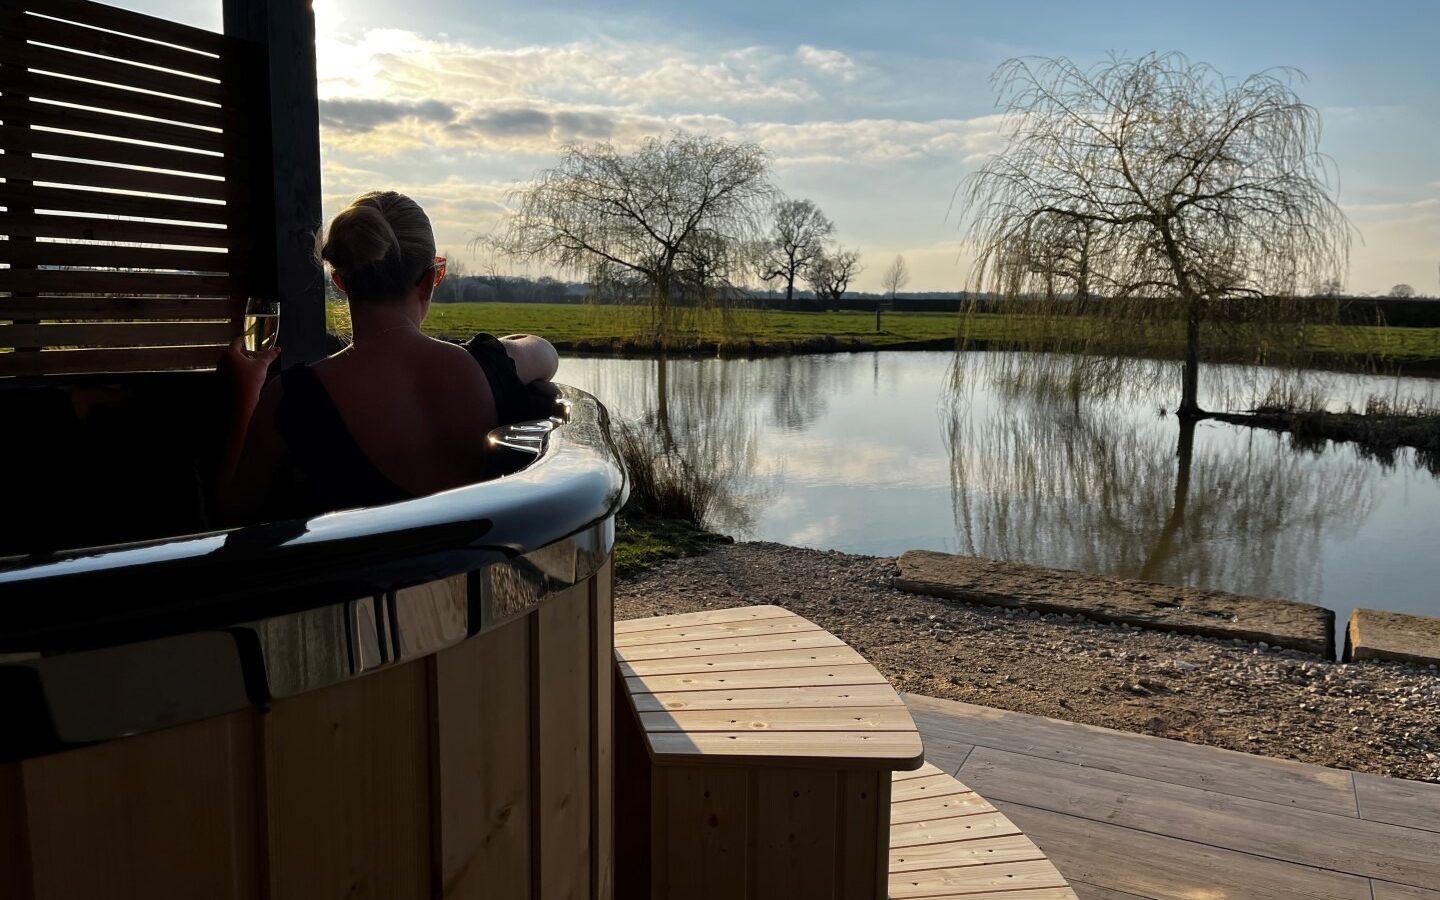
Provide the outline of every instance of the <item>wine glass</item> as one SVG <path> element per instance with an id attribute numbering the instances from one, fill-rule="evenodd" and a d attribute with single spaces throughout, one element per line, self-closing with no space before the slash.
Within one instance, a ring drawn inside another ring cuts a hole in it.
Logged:
<path id="1" fill-rule="evenodd" d="M 254 353 L 268 350 L 274 345 L 278 335 L 279 313 L 279 305 L 277 301 L 260 297 L 248 297 L 246 303 L 244 317 L 245 350 Z"/>

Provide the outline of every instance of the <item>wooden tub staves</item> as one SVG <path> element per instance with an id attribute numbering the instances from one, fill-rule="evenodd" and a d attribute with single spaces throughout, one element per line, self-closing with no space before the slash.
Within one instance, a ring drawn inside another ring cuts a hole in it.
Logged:
<path id="1" fill-rule="evenodd" d="M 0 569 L 0 682 L 8 709 L 0 745 L 0 897 L 411 898 L 429 897 L 609 898 L 611 890 L 611 549 L 614 513 L 624 498 L 624 475 L 609 452 L 603 410 L 591 397 L 568 391 L 565 420 L 547 423 L 534 463 L 510 477 L 388 507 L 331 514 L 303 522 L 21 561 Z"/>

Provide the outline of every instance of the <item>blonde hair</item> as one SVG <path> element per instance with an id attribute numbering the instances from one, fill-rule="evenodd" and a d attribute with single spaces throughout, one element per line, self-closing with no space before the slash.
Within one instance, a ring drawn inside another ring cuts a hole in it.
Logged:
<path id="1" fill-rule="evenodd" d="M 436 246 L 430 220 L 418 204 L 409 197 L 394 191 L 372 191 L 358 197 L 333 219 L 319 249 L 319 255 L 339 274 L 350 300 L 361 302 L 401 298 L 435 260 Z"/>

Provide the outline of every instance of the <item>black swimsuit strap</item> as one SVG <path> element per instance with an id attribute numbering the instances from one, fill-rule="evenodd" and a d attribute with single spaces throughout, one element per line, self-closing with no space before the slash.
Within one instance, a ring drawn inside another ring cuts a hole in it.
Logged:
<path id="1" fill-rule="evenodd" d="M 532 400 L 528 389 L 519 377 L 513 361 L 508 354 L 500 340 L 488 333 L 478 333 L 464 346 L 484 371 L 494 399 L 500 425 L 506 425 L 532 418 Z"/>
<path id="2" fill-rule="evenodd" d="M 298 365 L 281 373 L 282 393 L 275 415 L 275 426 L 287 445 L 292 463 L 301 476 L 314 502 L 327 508 L 347 508 L 359 505 L 376 505 L 408 498 L 410 494 L 397 486 L 375 467 L 351 434 L 334 402 L 315 371 L 307 365 Z"/>

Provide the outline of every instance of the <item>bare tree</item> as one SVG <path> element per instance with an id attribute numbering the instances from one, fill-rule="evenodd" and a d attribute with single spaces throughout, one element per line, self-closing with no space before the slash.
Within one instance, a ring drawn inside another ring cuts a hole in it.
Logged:
<path id="1" fill-rule="evenodd" d="M 837 248 L 834 252 L 824 252 L 812 261 L 805 272 L 806 279 L 818 299 L 829 302 L 837 311 L 840 301 L 848 289 L 850 283 L 863 269 L 860 263 L 860 255 L 858 251 Z"/>
<path id="2" fill-rule="evenodd" d="M 834 225 L 811 200 L 785 199 L 774 205 L 772 230 L 763 247 L 763 260 L 760 270 L 761 278 L 765 281 L 780 280 L 785 286 L 787 302 L 793 300 L 796 281 L 803 277 L 805 271 L 824 251 L 826 243 L 834 229 Z"/>
<path id="3" fill-rule="evenodd" d="M 884 292 L 888 294 L 892 302 L 896 299 L 898 292 L 910 281 L 910 275 L 906 264 L 903 255 L 898 254 L 882 276 L 882 287 Z"/>
<path id="4" fill-rule="evenodd" d="M 1388 295 L 1393 298 L 1399 298 L 1406 299 L 1416 297 L 1416 291 L 1414 287 L 1406 283 L 1401 283 L 1393 286 Z"/>
<path id="5" fill-rule="evenodd" d="M 671 299 L 681 286 L 680 276 L 692 243 L 721 239 L 735 247 L 757 241 L 760 224 L 774 197 L 767 156 L 757 145 L 677 132 L 666 139 L 650 138 L 632 153 L 624 153 L 608 143 L 567 145 L 556 165 L 539 173 L 529 185 L 511 195 L 512 213 L 494 243 L 512 257 L 541 260 L 561 269 L 592 274 L 603 269 L 607 282 L 615 282 L 616 272 L 629 272 L 643 279 L 649 290 L 653 331 L 663 346 L 671 332 Z"/>
<path id="6" fill-rule="evenodd" d="M 1173 53 L 1112 59 L 1087 69 L 1067 59 L 1010 60 L 994 76 L 1005 115 L 1006 146 L 967 181 L 961 196 L 977 258 L 976 283 L 1009 298 L 1043 296 L 1045 275 L 1032 265 L 1079 232 L 1091 235 L 1083 256 L 1083 292 L 1101 295 L 1115 334 L 1134 334 L 1141 323 L 1155 321 L 1184 331 L 1181 415 L 1199 417 L 1198 378 L 1202 321 L 1250 325 L 1274 313 L 1273 301 L 1297 297 L 1301 285 L 1344 275 L 1352 230 L 1332 196 L 1330 167 L 1318 151 L 1321 124 L 1316 110 L 1297 99 L 1292 70 L 1272 70 L 1237 80 Z M 1071 334 L 1094 333 L 1098 326 L 1071 329 Z"/>

